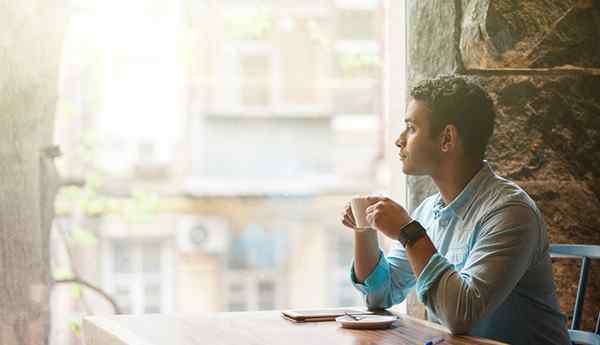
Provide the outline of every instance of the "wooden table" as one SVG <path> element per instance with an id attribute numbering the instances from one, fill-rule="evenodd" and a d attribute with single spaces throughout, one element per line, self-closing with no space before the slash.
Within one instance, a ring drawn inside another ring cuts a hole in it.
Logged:
<path id="1" fill-rule="evenodd" d="M 423 345 L 425 341 L 437 336 L 444 336 L 445 340 L 442 345 L 482 344 L 497 345 L 502 343 L 475 337 L 453 336 L 444 327 L 425 321 L 398 314 L 399 318 L 390 329 L 380 330 L 354 330 L 341 328 L 335 321 L 304 323 L 293 323 L 282 318 L 277 310 L 266 312 L 238 312 L 180 316 L 156 314 L 150 315 L 107 316 L 86 317 L 83 323 L 85 345 L 242 345 L 262 345 L 281 344 L 285 345 L 326 344 L 345 345 L 392 344 L 396 345 L 403 344 Z"/>

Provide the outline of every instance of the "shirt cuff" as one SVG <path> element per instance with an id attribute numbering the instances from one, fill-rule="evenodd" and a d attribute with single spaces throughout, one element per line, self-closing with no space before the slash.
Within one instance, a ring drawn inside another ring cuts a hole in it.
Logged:
<path id="1" fill-rule="evenodd" d="M 355 273 L 355 264 L 353 259 L 350 277 L 353 284 L 356 289 L 360 291 L 364 294 L 370 294 L 384 286 L 389 279 L 390 275 L 390 271 L 389 264 L 382 251 L 380 250 L 378 263 L 372 271 L 362 283 L 358 282 Z"/>
<path id="2" fill-rule="evenodd" d="M 416 293 L 419 301 L 424 304 L 426 303 L 427 299 L 428 292 L 431 287 L 444 272 L 449 268 L 454 268 L 454 266 L 447 261 L 445 257 L 436 252 L 429 260 L 420 275 L 416 283 Z"/>

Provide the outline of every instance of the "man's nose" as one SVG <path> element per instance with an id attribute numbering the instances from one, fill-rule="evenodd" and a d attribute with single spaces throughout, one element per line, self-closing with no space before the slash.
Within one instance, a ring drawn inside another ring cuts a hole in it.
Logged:
<path id="1" fill-rule="evenodd" d="M 398 147 L 402 149 L 405 145 L 404 130 L 399 136 L 394 144 Z"/>

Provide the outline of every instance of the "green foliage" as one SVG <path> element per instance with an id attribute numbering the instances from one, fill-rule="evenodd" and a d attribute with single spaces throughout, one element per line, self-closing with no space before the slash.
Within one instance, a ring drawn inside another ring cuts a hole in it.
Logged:
<path id="1" fill-rule="evenodd" d="M 106 211 L 106 199 L 98 194 L 98 189 L 101 184 L 101 179 L 99 175 L 94 174 L 90 174 L 86 179 L 84 187 L 70 186 L 62 188 L 57 196 L 57 200 L 59 204 L 64 204 L 66 208 L 65 210 L 57 210 L 59 213 L 64 212 L 72 212 L 76 209 L 80 210 L 87 216 L 96 216 Z"/>
<path id="2" fill-rule="evenodd" d="M 57 213 L 71 213 L 80 210 L 85 216 L 92 217 L 98 216 L 109 213 L 116 213 L 121 215 L 127 219 L 145 219 L 157 211 L 159 204 L 158 196 L 154 194 L 143 191 L 133 191 L 130 198 L 112 198 L 101 195 L 98 191 L 102 183 L 102 181 L 99 175 L 92 174 L 87 177 L 86 182 L 84 187 L 72 186 L 66 187 L 61 189 L 57 197 Z"/>
<path id="3" fill-rule="evenodd" d="M 79 337 L 81 334 L 81 326 L 80 322 L 74 320 L 70 320 L 68 326 L 71 331 L 77 336 Z"/>
<path id="4" fill-rule="evenodd" d="M 344 76 L 348 77 L 360 75 L 373 77 L 374 70 L 379 67 L 381 63 L 378 55 L 372 54 L 365 54 L 357 53 L 355 54 L 342 54 L 339 58 L 339 64 L 341 69 Z"/>
<path id="5" fill-rule="evenodd" d="M 73 284 L 73 286 L 71 288 L 71 297 L 77 300 L 81 299 L 82 293 L 82 288 L 80 284 Z"/>
<path id="6" fill-rule="evenodd" d="M 71 279 L 74 277 L 71 271 L 63 269 L 59 269 L 52 272 L 52 277 L 54 280 L 58 280 Z"/>
<path id="7" fill-rule="evenodd" d="M 80 228 L 79 226 L 75 225 L 70 232 L 70 238 L 76 242 L 84 246 L 94 246 L 97 242 L 97 237 L 92 231 Z"/>

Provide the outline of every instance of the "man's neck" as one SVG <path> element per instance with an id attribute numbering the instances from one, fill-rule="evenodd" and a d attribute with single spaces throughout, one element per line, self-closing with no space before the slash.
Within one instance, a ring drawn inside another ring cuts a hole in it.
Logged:
<path id="1" fill-rule="evenodd" d="M 483 161 L 479 160 L 474 162 L 465 162 L 449 161 L 445 164 L 441 164 L 439 171 L 431 177 L 439 190 L 445 205 L 447 205 L 453 201 L 462 191 L 468 183 L 477 173 L 483 167 Z"/>

